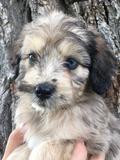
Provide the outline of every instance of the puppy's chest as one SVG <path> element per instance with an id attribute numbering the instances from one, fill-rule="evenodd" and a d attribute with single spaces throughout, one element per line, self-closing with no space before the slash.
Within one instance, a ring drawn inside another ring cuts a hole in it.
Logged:
<path id="1" fill-rule="evenodd" d="M 79 139 L 80 135 L 81 134 L 75 131 L 75 133 L 71 133 L 73 132 L 69 130 L 69 133 L 68 130 L 62 130 L 60 131 L 56 131 L 56 132 L 51 134 L 51 132 L 46 135 L 41 134 L 37 134 L 30 137 L 27 141 L 28 146 L 31 150 L 35 149 L 38 145 L 44 145 L 42 144 L 47 143 L 51 142 L 65 140 L 63 141 L 68 140 Z"/>
<path id="2" fill-rule="evenodd" d="M 81 137 L 86 137 L 88 136 L 89 128 L 87 127 L 85 127 L 84 123 L 81 121 L 76 119 L 72 119 L 72 122 L 70 117 L 67 117 L 67 118 L 60 120 L 61 119 L 56 119 L 52 121 L 52 120 L 47 122 L 43 124 L 42 123 L 42 127 L 40 126 L 38 130 L 38 127 L 36 131 L 34 131 L 34 134 L 30 134 L 33 132 L 29 132 L 29 135 L 26 135 L 27 139 L 27 141 L 29 148 L 33 149 L 37 146 L 41 144 L 53 141 L 66 140 L 75 140 L 80 138 Z M 34 128 L 32 129 L 31 127 L 30 131 L 35 130 Z"/>
<path id="3" fill-rule="evenodd" d="M 37 135 L 33 136 L 27 141 L 27 143 L 29 148 L 32 149 L 33 149 L 42 143 L 44 143 L 43 139 L 41 139 L 41 137 Z"/>

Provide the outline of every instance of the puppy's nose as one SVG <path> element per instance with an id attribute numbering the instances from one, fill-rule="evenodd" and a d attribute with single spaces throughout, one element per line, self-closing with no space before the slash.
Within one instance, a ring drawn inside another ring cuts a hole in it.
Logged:
<path id="1" fill-rule="evenodd" d="M 47 82 L 43 83 L 42 83 L 36 86 L 35 91 L 36 96 L 42 100 L 44 100 L 50 98 L 55 91 L 55 86 L 54 85 Z"/>

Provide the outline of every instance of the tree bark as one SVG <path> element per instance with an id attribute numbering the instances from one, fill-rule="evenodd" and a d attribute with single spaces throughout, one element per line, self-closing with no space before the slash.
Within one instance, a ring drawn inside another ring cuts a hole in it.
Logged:
<path id="1" fill-rule="evenodd" d="M 21 31 L 24 24 L 29 22 L 36 18 L 36 17 L 41 15 L 45 13 L 46 8 L 51 8 L 51 7 L 59 9 L 68 14 L 76 16 L 82 20 L 84 24 L 85 22 L 89 25 L 93 25 L 104 37 L 113 51 L 118 60 L 118 70 L 115 77 L 113 79 L 113 83 L 110 89 L 106 95 L 103 95 L 108 106 L 115 115 L 120 118 L 120 111 L 120 4 L 119 0 L 60 0 L 4 0 L 0 0 L 0 159 L 2 157 L 7 139 L 9 134 L 14 126 L 13 121 L 14 113 L 16 106 L 16 97 L 11 89 L 11 84 L 10 77 L 14 75 L 14 70 L 11 69 L 10 64 L 10 58 L 15 54 L 10 51 L 10 46 L 12 46 Z"/>

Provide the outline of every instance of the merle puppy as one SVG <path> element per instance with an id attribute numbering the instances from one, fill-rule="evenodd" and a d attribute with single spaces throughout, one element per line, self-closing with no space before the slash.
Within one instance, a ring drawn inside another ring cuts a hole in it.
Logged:
<path id="1" fill-rule="evenodd" d="M 19 73 L 16 80 L 17 88 L 17 95 L 20 97 L 18 101 L 18 106 L 16 110 L 15 118 L 16 128 L 22 125 L 26 125 L 27 130 L 24 138 L 26 143 L 19 147 L 9 156 L 8 160 L 70 160 L 74 146 L 77 140 L 82 138 L 85 141 L 89 155 L 98 155 L 102 153 L 106 153 L 106 160 L 120 160 L 120 126 L 118 121 L 109 111 L 100 95 L 107 91 L 111 84 L 111 80 L 115 70 L 115 59 L 104 41 L 97 32 L 93 32 L 85 26 L 83 27 L 78 19 L 66 15 L 61 12 L 53 11 L 26 25 L 23 30 L 18 40 L 15 45 L 15 52 L 20 55 L 20 61 L 18 65 Z"/>

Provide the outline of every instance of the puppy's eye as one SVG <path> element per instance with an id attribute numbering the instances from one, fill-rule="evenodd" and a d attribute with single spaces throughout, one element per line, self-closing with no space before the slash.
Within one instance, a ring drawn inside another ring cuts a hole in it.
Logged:
<path id="1" fill-rule="evenodd" d="M 68 68 L 69 70 L 73 70 L 77 68 L 79 64 L 74 58 L 67 58 L 64 64 L 64 67 Z"/>
<path id="2" fill-rule="evenodd" d="M 36 60 L 37 62 L 37 55 L 33 52 L 29 54 L 29 60 L 30 64 L 33 64 L 31 65 L 35 64 Z"/>

